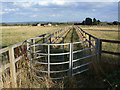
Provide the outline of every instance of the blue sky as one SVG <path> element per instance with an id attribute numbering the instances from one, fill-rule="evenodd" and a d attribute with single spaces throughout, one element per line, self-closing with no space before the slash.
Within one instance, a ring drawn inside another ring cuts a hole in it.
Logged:
<path id="1" fill-rule="evenodd" d="M 118 2 L 68 2 L 62 1 L 53 0 L 49 1 L 45 1 L 27 2 L 2 2 L 2 10 L 1 8 L 0 14 L 2 17 L 2 22 L 21 22 L 38 21 L 46 21 L 61 22 L 78 21 L 82 21 L 87 17 L 95 18 L 100 20 L 103 21 L 117 21 L 118 19 Z"/>

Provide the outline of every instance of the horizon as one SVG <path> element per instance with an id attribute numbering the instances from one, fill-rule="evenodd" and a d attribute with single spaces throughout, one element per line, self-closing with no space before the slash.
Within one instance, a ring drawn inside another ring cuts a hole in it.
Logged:
<path id="1" fill-rule="evenodd" d="M 0 21 L 5 23 L 24 22 L 37 22 L 41 21 L 46 22 L 82 22 L 86 17 L 95 18 L 98 20 L 100 20 L 102 22 L 109 22 L 118 21 L 118 2 L 69 2 L 52 0 L 51 2 L 46 1 L 32 2 L 2 2 L 2 12 L 1 10 L 0 14 L 2 17 L 2 21 Z"/>

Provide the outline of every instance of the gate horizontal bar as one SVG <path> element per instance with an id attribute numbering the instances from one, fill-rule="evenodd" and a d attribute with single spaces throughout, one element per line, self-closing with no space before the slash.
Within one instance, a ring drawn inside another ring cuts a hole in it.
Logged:
<path id="1" fill-rule="evenodd" d="M 50 71 L 50 73 L 57 73 L 69 71 L 69 69 L 66 69 L 66 70 L 54 71 Z"/>
<path id="2" fill-rule="evenodd" d="M 83 64 L 76 67 L 73 67 L 73 71 L 74 70 L 81 67 L 91 64 L 93 62 L 89 62 L 84 64 Z"/>
<path id="3" fill-rule="evenodd" d="M 44 71 L 35 69 L 31 67 L 30 67 L 32 70 L 45 73 L 48 73 L 48 71 Z"/>
<path id="4" fill-rule="evenodd" d="M 94 49 L 96 47 L 92 47 L 92 48 L 83 49 L 75 51 L 72 52 L 75 53 L 76 53 L 88 50 Z"/>
<path id="5" fill-rule="evenodd" d="M 82 73 L 89 70 L 88 68 L 79 72 L 73 73 L 72 76 Z"/>
<path id="6" fill-rule="evenodd" d="M 73 62 L 79 61 L 79 60 L 88 58 L 96 55 L 96 54 L 92 55 L 91 55 L 84 57 L 73 60 Z"/>

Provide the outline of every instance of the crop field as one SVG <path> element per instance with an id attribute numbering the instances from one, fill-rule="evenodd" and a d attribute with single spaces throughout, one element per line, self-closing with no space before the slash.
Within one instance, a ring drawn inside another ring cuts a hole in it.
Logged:
<path id="1" fill-rule="evenodd" d="M 39 35 L 53 31 L 64 27 L 65 26 L 50 27 L 46 27 L 32 26 L 3 26 L 2 29 L 2 47 L 6 47 L 10 45 L 16 44 L 16 43 L 24 41 L 24 40 L 39 36 Z"/>

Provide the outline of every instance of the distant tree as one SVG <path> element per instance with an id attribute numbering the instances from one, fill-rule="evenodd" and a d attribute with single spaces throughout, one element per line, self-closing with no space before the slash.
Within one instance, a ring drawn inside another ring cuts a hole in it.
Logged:
<path id="1" fill-rule="evenodd" d="M 114 25 L 119 25 L 119 22 L 118 21 L 114 21 L 113 24 Z"/>
<path id="2" fill-rule="evenodd" d="M 90 18 L 86 18 L 85 21 L 85 25 L 92 25 L 92 19 Z"/>
<path id="3" fill-rule="evenodd" d="M 93 21 L 93 25 L 97 25 L 97 21 L 94 17 Z"/>
<path id="4" fill-rule="evenodd" d="M 5 23 L 1 23 L 2 26 L 7 26 L 7 24 Z"/>
<path id="5" fill-rule="evenodd" d="M 82 21 L 82 25 L 85 25 L 85 21 Z"/>
<path id="6" fill-rule="evenodd" d="M 97 20 L 97 24 L 100 24 L 100 20 Z"/>
<path id="7" fill-rule="evenodd" d="M 113 25 L 113 23 L 112 22 L 108 22 L 107 25 Z"/>
<path id="8" fill-rule="evenodd" d="M 30 23 L 26 23 L 27 26 L 33 25 Z"/>

